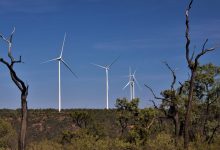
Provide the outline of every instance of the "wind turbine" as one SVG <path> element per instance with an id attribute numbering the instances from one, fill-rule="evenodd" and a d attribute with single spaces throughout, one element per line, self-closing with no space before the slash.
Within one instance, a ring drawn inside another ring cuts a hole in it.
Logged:
<path id="1" fill-rule="evenodd" d="M 109 84 L 108 73 L 110 69 L 111 66 L 118 60 L 120 56 L 118 56 L 111 64 L 107 65 L 104 66 L 92 63 L 91 64 L 95 66 L 99 67 L 103 69 L 105 69 L 106 73 L 106 109 L 109 109 Z"/>
<path id="2" fill-rule="evenodd" d="M 57 58 L 51 59 L 47 61 L 43 62 L 44 63 L 50 62 L 53 61 L 58 61 L 58 82 L 59 86 L 58 90 L 59 88 L 59 94 L 58 92 L 59 96 L 59 113 L 61 110 L 61 72 L 60 74 L 61 66 L 61 62 L 65 65 L 68 70 L 77 78 L 78 78 L 76 74 L 74 73 L 65 61 L 64 62 L 62 55 L 63 57 L 63 50 L 66 38 L 66 34 L 65 32 L 63 41 L 60 54 Z"/>
<path id="3" fill-rule="evenodd" d="M 132 101 L 135 97 L 135 82 L 139 88 L 140 88 L 139 84 L 135 77 L 135 75 L 136 71 L 135 70 L 133 74 L 131 74 L 131 69 L 129 66 L 129 76 L 128 74 L 129 79 L 128 83 L 124 86 L 123 91 L 129 84 L 130 86 L 130 98 Z"/>

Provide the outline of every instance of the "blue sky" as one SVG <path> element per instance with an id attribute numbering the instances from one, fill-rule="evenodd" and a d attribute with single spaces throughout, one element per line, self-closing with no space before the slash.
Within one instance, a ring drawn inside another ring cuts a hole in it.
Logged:
<path id="1" fill-rule="evenodd" d="M 64 49 L 63 57 L 78 75 L 79 79 L 74 78 L 70 72 L 63 66 L 61 71 L 62 85 L 62 108 L 103 108 L 106 106 L 105 101 L 105 71 L 91 65 L 92 62 L 102 65 L 108 64 L 119 55 L 121 55 L 120 59 L 112 66 L 109 76 L 110 88 L 109 94 L 110 104 L 110 108 L 114 107 L 116 98 L 129 97 L 129 89 L 122 90 L 129 78 L 122 77 L 128 74 L 128 69 L 130 65 L 134 70 L 137 70 L 136 77 L 142 87 L 141 91 L 136 87 L 136 96 L 140 98 L 140 107 L 147 107 L 152 105 L 148 100 L 152 98 L 151 93 L 144 88 L 143 84 L 145 83 L 151 86 L 158 94 L 162 90 L 170 87 L 171 77 L 170 73 L 167 69 L 161 62 L 166 61 L 174 68 L 178 68 L 176 73 L 179 82 L 188 79 L 188 72 L 185 57 L 185 40 L 184 36 L 185 30 L 185 18 L 184 11 L 189 1 L 165 0 L 36 0 L 0 0 L 0 32 L 8 36 L 15 25 L 16 29 L 13 46 L 13 53 L 16 58 L 21 54 L 25 63 L 14 66 L 18 74 L 24 81 L 30 85 L 30 89 L 28 99 L 28 104 L 29 108 L 57 108 L 58 104 L 58 64 L 54 62 L 41 65 L 41 62 L 58 56 L 61 48 L 63 38 L 65 31 L 67 34 L 66 43 Z M 191 48 L 199 51 L 205 39 L 209 37 L 209 42 L 207 46 L 220 46 L 220 14 L 219 10 L 220 0 L 195 0 L 192 9 L 190 16 L 191 37 L 192 41 Z M 8 70 L 2 65 L 0 65 L 0 108 L 16 108 L 20 107 L 19 91 L 12 82 L 9 76 Z M 220 48 L 214 52 L 207 55 L 201 59 L 202 63 L 212 62 L 217 65 L 220 65 L 219 57 L 220 55 Z M 0 57 L 7 58 L 6 51 L 6 46 L 4 42 L 0 40 Z"/>

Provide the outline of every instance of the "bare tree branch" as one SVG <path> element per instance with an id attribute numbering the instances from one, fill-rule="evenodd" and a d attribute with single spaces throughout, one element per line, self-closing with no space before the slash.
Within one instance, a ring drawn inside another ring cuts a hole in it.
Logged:
<path id="1" fill-rule="evenodd" d="M 150 129 L 150 128 L 153 124 L 155 121 L 156 117 L 154 117 L 146 128 L 149 129 Z"/>
<path id="2" fill-rule="evenodd" d="M 195 52 L 195 50 L 194 50 L 191 56 L 190 61 L 192 62 L 194 58 Z"/>
<path id="3" fill-rule="evenodd" d="M 173 80 L 171 86 L 171 90 L 174 90 L 174 86 L 176 82 L 176 77 L 175 72 L 169 65 L 166 61 L 163 62 L 171 72 L 173 77 Z"/>
<path id="4" fill-rule="evenodd" d="M 220 123 L 218 122 L 217 126 L 214 128 L 211 136 L 208 141 L 208 143 L 209 145 L 212 141 L 217 130 L 220 126 Z"/>
<path id="5" fill-rule="evenodd" d="M 155 109 L 159 110 L 163 112 L 165 116 L 167 116 L 167 112 L 164 108 L 163 106 L 159 108 L 157 106 L 155 102 L 156 101 L 150 100 L 148 101 L 151 101 L 153 104 Z"/>
<path id="6" fill-rule="evenodd" d="M 218 99 L 219 101 L 219 97 L 215 98 L 214 100 L 209 103 L 209 105 L 210 105 L 217 101 Z"/>
<path id="7" fill-rule="evenodd" d="M 145 87 L 146 87 L 150 90 L 153 95 L 155 99 L 166 100 L 164 98 L 158 97 L 156 95 L 152 89 L 152 88 L 145 84 L 144 83 Z"/>
<path id="8" fill-rule="evenodd" d="M 151 101 L 153 104 L 155 109 L 159 109 L 158 108 L 156 104 L 155 101 L 151 100 L 148 101 Z"/>
<path id="9" fill-rule="evenodd" d="M 191 8 L 191 6 L 193 2 L 193 0 L 191 0 L 190 4 L 189 4 L 187 9 L 186 10 L 186 14 L 185 12 L 186 18 L 186 23 L 185 21 L 186 26 L 186 30 L 185 35 L 187 41 L 186 44 L 186 58 L 189 66 L 190 65 L 191 67 L 192 63 L 192 60 L 191 62 L 190 58 L 189 54 L 190 56 L 190 51 L 189 47 L 190 43 L 189 28 L 189 12 Z"/>
<path id="10" fill-rule="evenodd" d="M 202 49 L 200 53 L 196 56 L 195 61 L 195 66 L 193 67 L 197 67 L 198 65 L 198 61 L 200 57 L 208 52 L 215 50 L 214 46 L 213 48 L 208 48 L 206 49 L 205 47 L 208 41 L 208 39 L 206 39 L 202 47 Z"/>
<path id="11" fill-rule="evenodd" d="M 179 81 L 180 86 L 179 90 L 178 95 L 181 95 L 183 90 L 184 85 L 180 82 Z"/>
<path id="12" fill-rule="evenodd" d="M 8 55 L 11 60 L 11 63 L 14 62 L 14 59 L 11 52 L 12 43 L 13 35 L 15 32 L 15 28 L 14 26 L 12 33 L 11 31 L 11 36 L 10 34 L 9 38 L 4 38 L 6 37 L 2 35 L 4 34 L 0 34 L 0 36 L 8 45 Z"/>

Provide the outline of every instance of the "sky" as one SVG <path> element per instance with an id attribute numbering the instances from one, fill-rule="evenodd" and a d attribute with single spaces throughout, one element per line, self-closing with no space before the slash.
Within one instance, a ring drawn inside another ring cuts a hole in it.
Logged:
<path id="1" fill-rule="evenodd" d="M 134 72 L 136 69 L 136 76 L 141 88 L 135 87 L 135 95 L 140 98 L 140 108 L 153 106 L 149 100 L 153 98 L 152 94 L 144 87 L 144 83 L 150 85 L 159 97 L 160 91 L 169 88 L 172 80 L 172 77 L 169 71 L 161 61 L 167 61 L 172 68 L 176 68 L 177 81 L 183 82 L 188 79 L 189 72 L 185 58 L 185 10 L 189 1 L 165 0 L 36 0 L 0 0 L 0 33 L 9 36 L 14 26 L 16 27 L 12 49 L 14 57 L 22 56 L 23 64 L 18 64 L 14 67 L 18 75 L 25 83 L 29 85 L 28 108 L 58 108 L 58 63 L 56 62 L 41 64 L 42 62 L 59 56 L 65 31 L 67 35 L 63 54 L 63 58 L 80 78 L 76 79 L 62 64 L 61 69 L 62 99 L 62 108 L 96 108 L 101 109 L 106 107 L 105 76 L 105 70 L 96 67 L 90 64 L 95 63 L 102 65 L 110 64 L 116 57 L 120 56 L 119 60 L 112 65 L 109 74 L 109 104 L 110 108 L 114 108 L 116 99 L 125 97 L 130 98 L 129 88 L 122 90 L 128 81 L 129 66 Z M 220 0 L 194 0 L 190 14 L 190 34 L 192 42 L 190 48 L 198 53 L 201 49 L 202 45 L 207 37 L 209 40 L 207 47 L 216 47 L 220 46 Z M 20 107 L 20 92 L 11 80 L 9 73 L 6 67 L 0 64 L 0 108 L 6 108 L 15 109 Z M 213 52 L 202 57 L 201 62 L 203 64 L 211 62 L 219 66 L 220 47 Z M 0 56 L 7 60 L 7 45 L 0 39 Z"/>

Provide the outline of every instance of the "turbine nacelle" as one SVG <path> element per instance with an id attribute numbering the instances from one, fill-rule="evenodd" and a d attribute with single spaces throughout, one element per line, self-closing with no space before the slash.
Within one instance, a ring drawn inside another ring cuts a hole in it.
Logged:
<path id="1" fill-rule="evenodd" d="M 120 57 L 119 55 L 111 64 L 103 66 L 98 64 L 92 63 L 91 64 L 98 67 L 108 70 L 110 70 L 110 68 Z"/>

